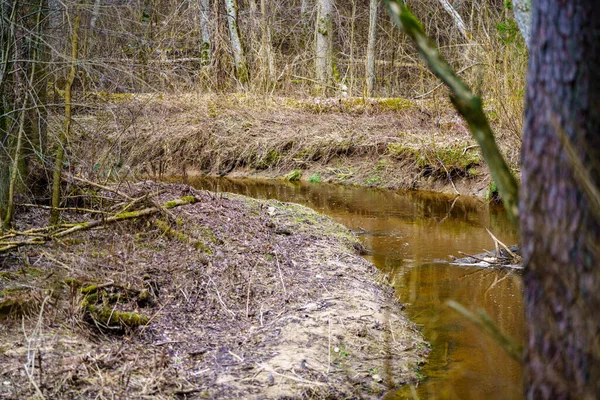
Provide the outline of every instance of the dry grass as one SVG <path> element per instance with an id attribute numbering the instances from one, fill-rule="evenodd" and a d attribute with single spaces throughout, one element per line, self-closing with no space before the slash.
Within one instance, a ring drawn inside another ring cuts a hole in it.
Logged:
<path id="1" fill-rule="evenodd" d="M 264 202 L 237 196 L 225 197 L 179 185 L 159 185 L 144 183 L 121 189 L 131 195 L 166 190 L 156 198 L 161 203 L 190 193 L 202 200 L 193 205 L 171 209 L 175 219 L 170 235 L 152 218 L 83 233 L 45 247 L 37 247 L 2 257 L 2 291 L 20 288 L 31 298 L 27 310 L 16 310 L 4 317 L 0 330 L 0 373 L 2 377 L 0 396 L 10 398 L 149 398 L 198 397 L 241 398 L 290 396 L 316 398 L 374 397 L 390 386 L 413 381 L 428 349 L 416 328 L 401 314 L 390 287 L 372 282 L 377 270 L 355 252 L 356 240 L 347 229 L 304 207 L 274 201 Z M 102 289 L 94 292 L 103 303 L 116 311 L 135 311 L 151 318 L 149 324 L 140 328 L 112 328 L 89 316 L 84 305 L 92 298 L 81 289 L 93 284 Z M 46 220 L 45 209 L 20 214 L 19 223 L 31 225 Z M 146 289 L 150 297 L 145 303 L 127 293 Z M 66 213 L 66 219 L 82 219 Z M 12 295 L 1 297 L 0 304 Z"/>
<path id="2" fill-rule="evenodd" d="M 446 101 L 424 100 L 346 98 L 342 99 L 312 99 L 268 98 L 243 95 L 187 95 L 136 96 L 114 103 L 110 113 L 79 118 L 79 124 L 90 132 L 82 142 L 73 144 L 78 159 L 98 161 L 78 165 L 83 174 L 105 173 L 138 174 L 155 176 L 197 174 L 282 176 L 294 170 L 303 171 L 303 180 L 316 173 L 325 181 L 386 187 L 431 188 L 454 191 L 453 185 L 461 191 L 476 194 L 487 186 L 489 178 L 478 151 L 464 123 Z M 511 154 L 511 141 L 501 138 L 500 142 L 507 154 Z M 94 146 L 90 146 L 89 137 L 100 138 Z"/>

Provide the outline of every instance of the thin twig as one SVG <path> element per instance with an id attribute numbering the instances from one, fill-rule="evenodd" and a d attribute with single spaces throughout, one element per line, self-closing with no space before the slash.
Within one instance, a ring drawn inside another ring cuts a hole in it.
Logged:
<path id="1" fill-rule="evenodd" d="M 235 317 L 235 313 L 228 308 L 224 302 L 218 290 L 218 288 L 216 284 L 209 275 L 208 278 L 211 283 L 212 283 L 215 288 L 216 293 L 219 301 L 225 310 L 226 311 L 231 314 L 234 319 Z"/>
<path id="2" fill-rule="evenodd" d="M 284 294 L 288 293 L 286 291 L 285 283 L 284 283 L 282 271 L 280 265 L 278 258 L 277 253 L 275 255 L 276 259 L 276 263 L 278 268 L 280 278 Z"/>

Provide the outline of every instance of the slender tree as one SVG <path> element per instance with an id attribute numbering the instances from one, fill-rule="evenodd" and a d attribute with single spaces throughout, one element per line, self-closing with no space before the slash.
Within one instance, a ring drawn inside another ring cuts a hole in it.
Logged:
<path id="1" fill-rule="evenodd" d="M 264 76 L 264 86 L 267 91 L 275 80 L 275 67 L 271 37 L 271 22 L 269 16 L 269 9 L 268 0 L 260 0 L 261 14 L 261 44 L 259 54 L 263 64 L 262 68 Z"/>
<path id="2" fill-rule="evenodd" d="M 209 65 L 211 58 L 211 41 L 210 20 L 209 13 L 210 7 L 209 0 L 199 0 L 200 25 L 202 37 L 202 40 L 200 48 L 201 56 L 201 61 L 202 65 Z"/>
<path id="3" fill-rule="evenodd" d="M 472 38 L 462 18 L 458 12 L 453 7 L 448 0 L 439 0 L 439 1 L 448 14 L 451 16 L 456 26 L 462 35 L 466 40 L 470 41 Z"/>
<path id="4" fill-rule="evenodd" d="M 236 77 L 240 84 L 245 85 L 248 83 L 249 77 L 249 73 L 247 65 L 246 56 L 241 42 L 238 21 L 238 5 L 237 0 L 225 0 L 225 1 L 231 46 L 234 59 L 234 64 Z"/>
<path id="5" fill-rule="evenodd" d="M 516 22 L 528 48 L 529 48 L 531 24 L 531 0 L 512 0 L 512 5 L 515 18 Z"/>
<path id="6" fill-rule="evenodd" d="M 377 22 L 378 6 L 379 0 L 370 0 L 370 6 L 369 31 L 367 48 L 366 77 L 366 94 L 367 98 L 372 96 L 375 78 L 375 48 L 376 40 Z"/>
<path id="7" fill-rule="evenodd" d="M 65 157 L 65 148 L 67 147 L 71 132 L 72 116 L 72 87 L 76 76 L 79 45 L 79 30 L 81 18 L 79 8 L 72 27 L 71 48 L 71 65 L 64 89 L 65 111 L 63 128 L 58 139 L 56 155 L 53 173 L 52 195 L 50 224 L 54 224 L 58 223 L 60 213 L 59 209 L 61 200 L 61 192 L 62 170 Z"/>
<path id="8" fill-rule="evenodd" d="M 321 86 L 320 90 L 324 90 L 331 82 L 333 75 L 333 23 L 332 19 L 333 7 L 332 0 L 318 0 L 318 14 L 316 24 L 316 77 Z"/>
<path id="9" fill-rule="evenodd" d="M 600 3 L 595 0 L 535 0 L 533 4 L 533 13 L 525 124 L 523 137 L 521 225 L 523 252 L 526 268 L 524 277 L 527 326 L 526 377 L 528 399 L 600 399 L 600 211 L 598 191 L 600 184 L 600 17 Z"/>
<path id="10" fill-rule="evenodd" d="M 0 117 L 0 220 L 4 222 L 8 210 L 10 178 L 10 167 L 11 163 L 10 148 L 10 140 L 11 124 L 10 111 L 14 109 L 14 95 L 12 85 L 13 76 L 12 71 L 15 47 L 15 25 L 18 4 L 16 0 L 0 2 L 2 18 L 0 18 Z M 4 226 L 3 222 L 0 227 Z"/>

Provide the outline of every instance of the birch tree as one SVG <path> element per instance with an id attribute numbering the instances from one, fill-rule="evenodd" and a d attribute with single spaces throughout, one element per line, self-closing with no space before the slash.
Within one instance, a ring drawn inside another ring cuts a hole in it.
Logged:
<path id="1" fill-rule="evenodd" d="M 263 63 L 263 69 L 265 77 L 265 88 L 266 90 L 275 79 L 275 68 L 271 38 L 271 22 L 268 16 L 268 0 L 261 0 L 261 37 L 260 58 Z"/>
<path id="2" fill-rule="evenodd" d="M 370 0 L 370 8 L 369 31 L 367 49 L 366 72 L 366 97 L 371 97 L 372 96 L 375 78 L 375 48 L 376 40 L 377 20 L 378 6 L 379 0 Z"/>
<path id="3" fill-rule="evenodd" d="M 318 14 L 316 24 L 316 76 L 317 80 L 321 85 L 321 91 L 331 83 L 333 72 L 333 38 L 332 40 L 333 31 L 332 13 L 333 7 L 332 0 L 318 0 Z"/>
<path id="4" fill-rule="evenodd" d="M 210 64 L 211 56 L 211 39 L 210 22 L 209 13 L 210 7 L 209 0 L 199 0 L 200 27 L 202 36 L 201 41 L 200 49 L 201 57 L 201 62 L 202 66 Z"/>
<path id="5" fill-rule="evenodd" d="M 225 0 L 225 1 L 231 46 L 234 59 L 235 74 L 237 79 L 242 85 L 247 85 L 249 78 L 247 64 L 245 53 L 241 43 L 238 21 L 238 4 L 236 0 Z"/>
<path id="6" fill-rule="evenodd" d="M 516 22 L 523 37 L 525 41 L 527 48 L 529 48 L 530 37 L 531 23 L 531 0 L 513 0 L 512 2 L 513 10 Z"/>
<path id="7" fill-rule="evenodd" d="M 465 39 L 469 41 L 472 39 L 470 34 L 467 29 L 466 25 L 463 20 L 459 13 L 453 7 L 448 0 L 439 0 L 439 1 L 443 7 L 452 18 L 456 26 L 461 34 Z"/>

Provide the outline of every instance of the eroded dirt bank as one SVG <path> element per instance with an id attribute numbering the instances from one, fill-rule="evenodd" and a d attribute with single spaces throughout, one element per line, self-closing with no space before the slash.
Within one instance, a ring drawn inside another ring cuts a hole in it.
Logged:
<path id="1" fill-rule="evenodd" d="M 276 201 L 259 201 L 239 196 L 197 191 L 187 186 L 140 183 L 119 189 L 134 199 L 153 192 L 152 204 L 168 204 L 178 199 L 194 199 L 193 203 L 149 216 L 67 236 L 43 246 L 26 247 L 17 252 L 1 255 L 0 398 L 44 397 L 49 398 L 277 398 L 281 397 L 376 398 L 390 386 L 416 381 L 428 347 L 413 324 L 407 320 L 379 272 L 359 255 L 360 246 L 354 236 L 344 227 L 305 207 Z M 18 229 L 47 222 L 47 210 L 35 209 L 19 213 Z M 120 202 L 111 192 L 101 192 L 103 211 Z M 97 219 L 97 215 L 62 214 L 66 222 Z"/>
<path id="2" fill-rule="evenodd" d="M 370 99 L 358 98 L 318 99 L 262 98 L 240 95 L 187 95 L 138 96 L 110 99 L 112 106 L 106 113 L 80 117 L 79 122 L 91 135 L 85 137 L 75 152 L 81 159 L 94 161 L 83 166 L 87 173 L 109 170 L 124 176 L 134 174 L 150 176 L 196 174 L 264 177 L 271 178 L 277 177 L 403 189 L 430 189 L 442 192 L 468 194 L 484 197 L 492 181 L 478 149 L 465 124 L 448 102 L 440 100 Z M 520 141 L 494 120 L 494 110 L 487 110 L 497 133 L 497 139 L 510 165 L 517 166 Z M 90 147 L 89 137 L 99 141 Z"/>

